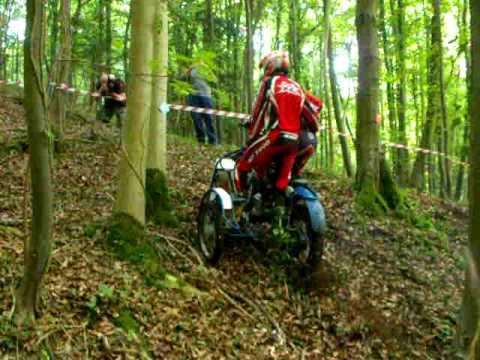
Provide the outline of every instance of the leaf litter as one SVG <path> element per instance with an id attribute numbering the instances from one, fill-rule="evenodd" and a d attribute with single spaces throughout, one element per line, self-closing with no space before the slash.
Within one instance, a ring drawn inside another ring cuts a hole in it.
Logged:
<path id="1" fill-rule="evenodd" d="M 324 262 L 312 277 L 307 277 L 274 251 L 262 251 L 246 243 L 229 245 L 218 269 L 203 266 L 195 249 L 195 220 L 201 196 L 207 188 L 214 159 L 225 151 L 224 147 L 199 146 L 190 140 L 169 135 L 168 166 L 170 192 L 180 224 L 177 228 L 161 228 L 149 223 L 146 232 L 155 242 L 162 265 L 169 273 L 195 287 L 203 295 L 187 296 L 180 289 L 151 287 L 137 267 L 112 255 L 105 243 L 105 234 L 99 225 L 111 215 L 116 189 L 116 172 L 119 151 L 110 128 L 103 129 L 100 137 L 111 141 L 88 141 L 88 124 L 68 120 L 66 152 L 56 156 L 54 164 L 55 209 L 54 246 L 41 300 L 41 315 L 34 329 L 18 329 L 11 324 L 14 289 L 21 276 L 23 241 L 28 234 L 30 211 L 27 172 L 27 156 L 13 144 L 26 135 L 22 106 L 0 97 L 0 126 L 2 146 L 0 163 L 0 355 L 6 359 L 34 357 L 39 354 L 54 354 L 56 358 L 147 359 L 218 359 L 222 358 L 267 359 L 455 359 L 454 332 L 463 283 L 463 249 L 466 244 L 466 211 L 460 207 L 424 195 L 408 194 L 412 212 L 420 214 L 413 220 L 390 216 L 372 219 L 355 208 L 351 183 L 345 179 L 328 176 L 318 171 L 307 174 L 313 185 L 322 196 L 329 222 Z"/>

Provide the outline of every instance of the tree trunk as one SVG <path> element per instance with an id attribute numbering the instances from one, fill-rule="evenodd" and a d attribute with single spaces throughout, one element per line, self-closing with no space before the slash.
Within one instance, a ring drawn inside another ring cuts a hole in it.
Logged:
<path id="1" fill-rule="evenodd" d="M 153 32 L 153 55 L 156 62 L 154 68 L 152 86 L 152 102 L 150 118 L 147 162 L 146 183 L 146 215 L 151 218 L 158 224 L 169 224 L 172 220 L 172 211 L 169 201 L 166 181 L 167 161 L 167 150 L 166 146 L 167 140 L 167 129 L 166 114 L 159 111 L 159 106 L 167 101 L 167 84 L 168 80 L 167 76 L 168 66 L 168 5 L 167 0 L 156 0 L 155 25 Z"/>
<path id="2" fill-rule="evenodd" d="M 112 72 L 112 11 L 111 7 L 112 5 L 112 0 L 105 0 L 105 13 L 106 23 L 105 44 L 106 60 L 106 64 L 108 72 Z"/>
<path id="3" fill-rule="evenodd" d="M 67 83 L 68 81 L 70 70 L 70 61 L 62 61 L 71 58 L 71 38 L 70 15 L 70 0 L 61 0 L 61 10 L 60 8 L 61 20 L 60 49 L 53 71 L 54 75 L 53 80 L 56 84 Z M 64 91 L 58 90 L 53 92 L 51 101 L 49 105 L 49 120 L 53 125 L 54 133 L 56 137 L 57 145 L 56 149 L 61 152 L 63 149 L 64 125 L 66 110 L 67 95 Z"/>
<path id="4" fill-rule="evenodd" d="M 205 4 L 206 8 L 206 17 L 204 27 L 204 48 L 214 52 L 216 48 L 215 39 L 214 16 L 214 12 L 212 0 L 206 0 Z M 222 137 L 222 126 L 220 117 L 214 115 L 211 119 L 215 122 L 216 138 L 218 145 L 221 141 Z M 219 78 L 220 82 L 226 83 L 226 81 L 222 81 L 221 76 L 223 74 L 214 74 Z M 217 104 L 220 105 L 219 103 L 217 100 Z"/>
<path id="5" fill-rule="evenodd" d="M 480 174 L 480 0 L 470 0 L 471 22 L 471 94 L 472 98 L 470 112 L 470 165 L 469 188 L 469 238 L 470 266 L 467 272 L 466 285 L 460 313 L 459 330 L 459 336 L 463 350 L 470 355 L 469 359 L 480 359 L 480 319 L 479 315 L 480 305 L 480 220 Z"/>
<path id="6" fill-rule="evenodd" d="M 438 164 L 439 186 L 439 192 L 437 195 L 443 198 L 447 197 L 446 196 L 446 176 L 444 164 L 443 160 L 441 156 L 438 156 L 434 159 L 436 160 Z M 437 124 L 437 150 L 440 154 L 441 153 L 443 152 L 442 129 L 442 128 L 441 124 Z"/>
<path id="7" fill-rule="evenodd" d="M 16 40 L 15 53 L 15 79 L 17 82 L 20 78 L 20 50 L 21 52 L 20 45 L 20 41 L 18 35 L 17 36 Z"/>
<path id="8" fill-rule="evenodd" d="M 301 68 L 301 56 L 299 47 L 298 34 L 298 26 L 297 22 L 298 14 L 298 0 L 290 0 L 289 21 L 289 46 L 290 60 L 292 64 L 293 75 L 298 81 L 300 76 Z"/>
<path id="9" fill-rule="evenodd" d="M 326 154 L 325 159 L 327 162 L 327 168 L 332 172 L 335 164 L 335 154 L 333 130 L 332 117 L 332 110 L 330 93 L 328 83 L 329 85 L 329 78 L 327 62 L 328 54 L 328 41 L 329 33 L 328 31 L 324 31 L 321 46 L 322 51 L 321 56 L 322 80 L 325 104 L 327 129 L 326 134 L 326 145 L 325 150 Z M 324 18 L 324 30 L 330 27 L 329 26 L 329 18 L 331 3 L 332 2 L 324 0 L 323 4 Z"/>
<path id="10" fill-rule="evenodd" d="M 246 31 L 246 40 L 245 61 L 246 65 L 245 80 L 247 112 L 251 112 L 252 110 L 254 98 L 253 91 L 253 64 L 254 50 L 253 37 L 254 33 L 253 26 L 253 0 L 245 0 Z M 241 133 L 241 141 L 244 145 L 246 136 L 244 131 L 242 128 Z"/>
<path id="11" fill-rule="evenodd" d="M 338 93 L 336 75 L 334 67 L 334 57 L 332 47 L 332 33 L 330 25 L 326 31 L 328 31 L 328 35 L 327 50 L 329 65 L 329 75 L 332 98 L 335 117 L 338 131 L 342 134 L 346 134 L 346 129 L 344 121 L 341 114 L 339 97 Z M 339 141 L 341 145 L 344 165 L 344 167 L 348 177 L 353 177 L 353 170 L 346 136 L 339 135 Z M 328 17 L 330 15 L 325 15 Z"/>
<path id="12" fill-rule="evenodd" d="M 470 54 L 468 50 L 468 27 L 467 18 L 468 0 L 466 0 L 463 6 L 462 16 L 462 20 L 460 24 L 460 30 L 461 28 L 459 46 L 465 57 L 465 65 L 467 72 L 467 115 L 465 121 L 463 133 L 463 143 L 461 149 L 461 161 L 466 162 L 469 150 L 469 121 L 468 117 L 471 107 L 471 82 L 470 84 L 471 73 Z M 457 176 L 456 185 L 455 200 L 459 201 L 462 196 L 464 185 L 465 165 L 459 165 L 459 170 Z"/>
<path id="13" fill-rule="evenodd" d="M 468 118 L 472 104 L 472 90 L 470 81 L 471 73 L 470 54 L 468 50 L 468 25 L 467 18 L 468 0 L 466 0 L 463 6 L 462 13 L 462 17 L 460 25 L 460 42 L 459 40 L 460 51 L 465 55 L 465 67 L 467 70 L 467 108 L 464 127 L 463 130 L 463 141 L 460 152 L 460 158 L 462 162 L 466 162 L 468 157 L 468 143 L 470 131 L 469 126 L 469 118 Z M 465 174 L 465 166 L 460 163 L 457 176 L 455 196 L 455 200 L 459 201 L 462 197 L 463 191 L 463 185 Z"/>
<path id="14" fill-rule="evenodd" d="M 385 155 L 380 152 L 379 139 L 379 114 L 378 110 L 379 100 L 379 70 L 380 64 L 378 50 L 376 18 L 377 4 L 376 0 L 358 0 L 356 8 L 356 25 L 359 56 L 357 102 L 357 136 L 356 140 L 357 164 L 356 183 L 359 191 L 358 200 L 359 204 L 373 213 L 377 214 L 385 212 L 388 208 L 395 209 L 401 204 L 395 184 L 392 179 L 385 160 Z"/>
<path id="15" fill-rule="evenodd" d="M 25 90 L 29 95 L 24 100 L 27 122 L 29 145 L 32 192 L 32 225 L 30 238 L 26 241 L 24 251 L 24 274 L 16 294 L 16 318 L 19 323 L 26 322 L 34 319 L 37 308 L 37 301 L 39 297 L 41 281 L 47 267 L 50 252 L 53 217 L 53 200 L 48 128 L 46 114 L 44 91 L 42 84 L 41 61 L 44 55 L 43 50 L 43 43 L 44 5 L 42 0 L 27 0 L 27 20 L 24 47 L 24 76 Z"/>
<path id="16" fill-rule="evenodd" d="M 166 114 L 159 111 L 160 104 L 167 102 L 168 66 L 168 5 L 167 0 L 155 0 L 156 4 L 155 19 L 153 34 L 153 57 L 156 63 L 153 69 L 152 78 L 152 102 L 150 118 L 149 133 L 147 164 L 147 169 L 152 169 L 160 171 L 166 174 L 167 168 L 167 129 Z"/>
<path id="17" fill-rule="evenodd" d="M 104 71 L 107 70 L 103 67 L 105 48 L 105 36 L 104 23 L 105 21 L 103 1 L 99 1 L 96 5 L 96 17 L 98 22 L 98 26 L 96 30 L 95 47 L 95 55 L 93 58 L 93 69 L 99 69 Z M 96 79 L 96 74 L 93 74 L 93 79 Z"/>
<path id="18" fill-rule="evenodd" d="M 204 30 L 204 42 L 210 50 L 214 50 L 213 45 L 214 40 L 215 36 L 214 31 L 214 22 L 213 9 L 212 0 L 207 0 L 205 1 L 206 9 L 206 14 Z"/>
<path id="19" fill-rule="evenodd" d="M 8 78 L 7 73 L 8 60 L 8 56 L 6 52 L 8 45 L 8 29 L 11 18 L 13 14 L 14 6 L 13 0 L 6 0 L 5 3 L 5 13 L 2 18 L 3 20 L 5 32 L 4 30 L 3 35 L 3 46 L 1 49 L 3 54 L 1 57 L 3 60 L 2 67 L 3 73 L 3 78 L 6 79 Z"/>
<path id="20" fill-rule="evenodd" d="M 379 127 L 375 120 L 378 115 L 379 89 L 379 65 L 377 41 L 376 16 L 376 0 L 358 0 L 356 10 L 356 21 L 359 56 L 357 104 L 357 169 L 356 180 L 361 190 L 368 189 L 375 192 L 378 190 L 379 176 Z"/>
<path id="21" fill-rule="evenodd" d="M 427 70 L 428 68 L 427 79 L 428 87 L 426 120 L 423 126 L 420 144 L 420 147 L 424 149 L 432 149 L 434 131 L 439 123 L 440 111 L 440 81 L 441 53 L 441 32 L 439 28 L 440 24 L 439 12 L 434 12 L 431 22 L 431 39 L 429 56 L 427 62 Z M 426 161 L 426 154 L 418 151 L 410 179 L 411 185 L 421 192 L 425 186 L 424 180 Z M 440 0 L 432 0 L 437 3 Z"/>
<path id="22" fill-rule="evenodd" d="M 433 0 L 434 18 L 435 23 L 433 29 L 439 33 L 435 36 L 439 38 L 438 53 L 438 57 L 434 60 L 438 61 L 439 75 L 438 83 L 439 83 L 440 104 L 441 134 L 441 151 L 447 155 L 450 153 L 449 145 L 449 129 L 447 109 L 444 80 L 443 57 L 442 27 L 441 14 L 441 0 Z M 445 196 L 449 198 L 451 197 L 452 190 L 451 171 L 451 164 L 447 157 L 443 157 L 441 158 L 444 177 L 444 186 Z"/>
<path id="23" fill-rule="evenodd" d="M 405 13 L 403 0 L 397 0 L 396 23 L 395 31 L 396 37 L 397 58 L 396 59 L 397 67 L 396 67 L 398 79 L 397 90 L 398 137 L 398 141 L 400 144 L 407 145 L 406 118 L 406 103 L 407 105 L 406 94 L 407 79 L 406 64 L 405 33 L 404 25 Z M 408 151 L 405 149 L 398 149 L 398 158 L 396 170 L 396 175 L 401 186 L 406 186 L 408 181 L 409 161 Z"/>
<path id="24" fill-rule="evenodd" d="M 459 163 L 458 167 L 459 167 L 456 181 L 455 200 L 460 201 L 462 197 L 464 186 L 465 169 L 465 165 Z M 461 156 L 460 158 L 462 162 L 466 162 L 468 155 L 469 141 L 468 143 L 469 137 L 469 133 L 468 118 L 466 118 L 464 127 L 463 132 L 463 142 L 461 148 Z"/>
<path id="25" fill-rule="evenodd" d="M 390 141 L 395 142 L 397 137 L 396 138 L 397 131 L 396 120 L 397 114 L 396 116 L 395 98 L 394 87 L 392 77 L 394 73 L 393 70 L 393 66 L 388 44 L 388 37 L 386 25 L 386 21 L 385 6 L 384 0 L 380 0 L 380 14 L 381 18 L 382 40 L 383 47 L 384 61 L 386 73 L 387 95 L 388 114 L 390 131 Z M 398 161 L 396 154 L 393 156 L 395 167 Z"/>
<path id="26" fill-rule="evenodd" d="M 129 81 L 129 75 L 128 70 L 129 66 L 128 62 L 129 40 L 130 30 L 131 24 L 132 14 L 133 13 L 129 12 L 125 29 L 123 47 L 123 59 L 124 77 L 127 84 Z"/>
<path id="27" fill-rule="evenodd" d="M 283 9 L 283 0 L 277 0 L 276 5 L 275 29 L 274 45 L 274 49 L 279 50 L 280 50 L 281 37 L 281 29 Z"/>
<path id="28" fill-rule="evenodd" d="M 252 0 L 245 0 L 246 18 L 247 37 L 246 40 L 246 96 L 249 111 L 253 105 L 253 66 L 254 68 L 253 61 L 254 54 L 253 39 L 253 35 L 252 12 L 253 4 Z"/>
<path id="29" fill-rule="evenodd" d="M 120 163 L 118 192 L 116 206 L 116 212 L 127 215 L 141 225 L 145 225 L 145 171 L 146 147 L 151 103 L 152 79 L 150 75 L 153 56 L 153 46 L 152 33 L 155 16 L 155 0 L 133 0 L 131 4 L 132 18 L 132 31 L 130 55 L 130 72 L 128 92 L 127 120 L 122 133 L 122 151 L 123 155 Z"/>
<path id="30" fill-rule="evenodd" d="M 48 70 L 51 71 L 55 66 L 55 61 L 58 61 L 57 52 L 57 44 L 59 29 L 59 23 L 58 19 L 59 15 L 59 5 L 57 0 L 49 0 L 50 19 L 51 18 L 49 39 L 50 45 L 50 56 L 48 64 Z"/>

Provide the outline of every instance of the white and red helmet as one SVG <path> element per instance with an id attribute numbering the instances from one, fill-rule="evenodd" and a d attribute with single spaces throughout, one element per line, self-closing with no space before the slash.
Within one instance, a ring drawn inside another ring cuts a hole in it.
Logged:
<path id="1" fill-rule="evenodd" d="M 275 51 L 268 54 L 262 58 L 259 64 L 260 69 L 264 70 L 264 76 L 269 76 L 277 71 L 281 71 L 285 72 L 289 70 L 290 68 L 289 54 L 285 51 Z"/>

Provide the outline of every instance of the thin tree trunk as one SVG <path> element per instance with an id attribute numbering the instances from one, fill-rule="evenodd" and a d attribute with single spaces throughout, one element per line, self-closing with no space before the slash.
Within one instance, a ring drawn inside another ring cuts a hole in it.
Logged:
<path id="1" fill-rule="evenodd" d="M 456 183 L 455 200 L 459 201 L 461 200 L 464 189 L 465 165 L 461 164 L 457 166 L 459 166 Z M 462 162 L 466 162 L 468 157 L 469 147 L 468 148 L 469 142 L 469 133 L 468 118 L 466 118 L 464 127 L 463 132 L 463 143 L 461 147 L 461 158 L 460 158 Z"/>
<path id="2" fill-rule="evenodd" d="M 141 225 L 145 225 L 145 192 L 146 150 L 151 101 L 151 85 L 152 77 L 148 75 L 151 71 L 151 66 L 153 58 L 153 46 L 152 33 L 155 16 L 155 2 L 148 0 L 133 0 L 131 4 L 132 18 L 132 31 L 130 55 L 130 72 L 128 94 L 127 120 L 122 133 L 122 157 L 119 172 L 119 182 L 116 209 L 118 213 L 125 214 L 134 219 Z"/>
<path id="3" fill-rule="evenodd" d="M 465 61 L 465 66 L 467 70 L 467 108 L 463 132 L 463 143 L 461 147 L 461 161 L 465 163 L 468 158 L 469 148 L 469 121 L 468 116 L 470 112 L 472 99 L 471 92 L 472 91 L 470 82 L 471 74 L 471 64 L 468 43 L 468 27 L 467 18 L 468 0 L 466 0 L 463 6 L 460 27 L 461 30 L 460 35 L 460 43 L 459 41 L 460 50 L 464 53 Z M 455 198 L 458 202 L 462 197 L 464 187 L 465 167 L 464 165 L 459 165 L 459 170 L 457 176 Z"/>
<path id="4" fill-rule="evenodd" d="M 439 40 L 439 57 L 437 60 L 439 63 L 439 76 L 440 96 L 441 126 L 442 152 L 448 155 L 450 152 L 448 117 L 445 90 L 443 62 L 443 51 L 442 34 L 441 30 L 442 26 L 441 19 L 441 0 L 434 0 L 434 18 L 437 23 L 434 28 L 440 33 L 438 34 Z M 446 197 L 450 198 L 452 193 L 451 168 L 451 164 L 447 157 L 442 157 L 442 166 L 445 179 L 444 185 L 445 187 L 445 193 Z"/>
<path id="5" fill-rule="evenodd" d="M 403 0 L 397 0 L 396 23 L 395 29 L 397 54 L 397 74 L 398 78 L 397 91 L 397 103 L 398 125 L 398 141 L 400 144 L 407 145 L 406 122 L 406 106 L 407 102 L 406 95 L 406 87 L 407 83 L 406 74 L 406 64 L 405 35 L 404 23 L 405 15 L 405 10 Z M 404 149 L 398 149 L 398 159 L 396 172 L 400 185 L 404 186 L 408 183 L 409 161 L 408 151 Z"/>
<path id="6" fill-rule="evenodd" d="M 56 84 L 67 83 L 70 72 L 70 62 L 63 60 L 71 58 L 71 38 L 70 15 L 70 0 L 61 0 L 61 6 L 60 13 L 61 19 L 60 32 L 60 50 L 54 68 L 54 77 L 53 79 Z M 52 98 L 49 107 L 49 119 L 53 125 L 55 135 L 57 142 L 57 150 L 61 152 L 63 149 L 64 127 L 66 109 L 67 95 L 62 91 L 53 91 Z"/>
<path id="7" fill-rule="evenodd" d="M 468 157 L 469 123 L 468 115 L 469 115 L 471 104 L 471 97 L 470 78 L 471 74 L 470 67 L 470 55 L 468 49 L 468 27 L 467 18 L 468 0 L 463 3 L 463 7 L 461 10 L 461 18 L 458 24 L 460 29 L 459 40 L 459 51 L 463 53 L 465 58 L 465 64 L 467 75 L 467 105 L 466 114 L 464 122 L 462 144 L 460 148 L 460 155 L 461 161 L 465 162 Z M 456 181 L 455 200 L 459 201 L 462 197 L 464 188 L 465 166 L 460 164 L 458 167 L 458 171 Z M 460 2 L 459 0 L 458 5 L 460 12 Z"/>
<path id="8" fill-rule="evenodd" d="M 289 46 L 290 60 L 292 64 L 292 68 L 294 77 L 298 80 L 301 70 L 301 64 L 299 44 L 298 37 L 298 27 L 297 23 L 298 11 L 298 0 L 290 0 L 289 21 Z"/>
<path id="9" fill-rule="evenodd" d="M 446 196 L 446 177 L 443 159 L 439 155 L 436 159 L 438 165 L 439 185 L 439 191 L 438 196 L 445 198 Z M 437 124 L 437 151 L 440 153 L 444 152 L 443 151 L 442 130 L 442 126 L 439 124 Z"/>
<path id="10" fill-rule="evenodd" d="M 448 121 L 447 108 L 445 96 L 444 74 L 443 65 L 443 48 L 441 26 L 442 26 L 441 19 L 441 0 L 433 0 L 434 20 L 434 24 L 433 29 L 436 33 L 436 37 L 438 38 L 438 47 L 437 58 L 433 60 L 438 61 L 438 81 L 440 101 L 440 114 L 439 131 L 440 129 L 439 151 L 449 155 L 449 140 Z M 443 177 L 441 185 L 445 188 L 441 191 L 447 198 L 451 197 L 451 191 L 452 187 L 451 182 L 451 168 L 450 163 L 447 157 L 441 157 L 441 176 Z"/>
<path id="11" fill-rule="evenodd" d="M 239 70 L 240 56 L 240 43 L 239 39 L 240 19 L 241 12 L 239 8 L 235 5 L 234 27 L 233 46 L 234 47 L 233 52 L 233 61 L 234 89 L 236 89 L 234 96 L 234 108 L 237 112 L 241 111 L 241 106 L 240 95 L 238 91 L 241 87 L 241 74 Z"/>
<path id="12" fill-rule="evenodd" d="M 13 12 L 14 7 L 13 6 L 14 2 L 12 0 L 8 0 L 5 4 L 6 16 L 3 17 L 4 24 L 5 28 L 5 30 L 3 34 L 3 42 L 4 46 L 2 50 L 3 52 L 4 63 L 3 64 L 3 74 L 4 80 L 8 78 L 7 70 L 8 62 L 9 57 L 7 56 L 6 51 L 9 44 L 8 43 L 8 31 L 7 31 Z"/>
<path id="13" fill-rule="evenodd" d="M 106 31 L 105 36 L 105 44 L 106 60 L 106 64 L 108 72 L 112 72 L 112 10 L 111 8 L 112 4 L 111 0 L 105 0 L 104 4 L 105 8 Z"/>
<path id="14" fill-rule="evenodd" d="M 214 12 L 212 0 L 206 0 L 205 4 L 206 6 L 206 18 L 204 26 L 204 47 L 210 51 L 214 51 L 216 46 L 215 45 L 215 39 L 214 16 Z M 216 137 L 217 143 L 220 143 L 222 138 L 222 131 L 221 120 L 218 116 L 214 116 L 213 120 L 215 123 Z M 217 77 L 221 77 L 221 74 L 216 74 Z M 225 83 L 226 81 L 222 82 Z"/>
<path id="15" fill-rule="evenodd" d="M 327 168 L 332 172 L 335 165 L 335 155 L 334 142 L 331 100 L 329 86 L 329 78 L 327 61 L 328 55 L 328 41 L 329 33 L 328 31 L 324 31 L 321 46 L 322 51 L 321 56 L 322 79 L 326 112 L 326 117 L 327 127 L 326 136 L 327 146 L 325 147 L 326 153 Z M 324 17 L 324 29 L 329 29 L 329 17 L 331 4 L 330 1 L 324 1 L 323 5 Z"/>
<path id="16" fill-rule="evenodd" d="M 166 0 L 157 0 L 155 19 L 155 24 L 153 42 L 153 55 L 156 62 L 152 75 L 152 102 L 150 118 L 149 133 L 147 164 L 147 169 L 160 171 L 166 174 L 167 169 L 166 158 L 167 128 L 166 115 L 158 110 L 161 104 L 167 102 L 167 87 L 168 79 L 167 75 L 168 65 L 168 9 Z"/>
<path id="17" fill-rule="evenodd" d="M 254 55 L 253 38 L 254 33 L 253 24 L 253 0 L 245 0 L 246 31 L 247 35 L 246 40 L 245 63 L 246 63 L 245 82 L 247 111 L 251 111 L 253 104 L 254 99 L 253 98 L 253 59 Z M 245 132 L 242 128 L 241 133 L 241 139 L 243 145 L 245 142 Z"/>
<path id="18" fill-rule="evenodd" d="M 212 0 L 206 0 L 205 4 L 206 6 L 206 16 L 204 30 L 204 44 L 209 45 L 206 47 L 212 50 L 213 50 L 213 45 L 215 36 L 214 31 L 214 24 L 213 7 Z"/>
<path id="19" fill-rule="evenodd" d="M 417 74 L 413 73 L 411 76 L 411 84 L 410 84 L 412 91 L 412 95 L 415 112 L 415 138 L 418 138 L 420 133 L 419 131 L 421 122 L 421 106 L 419 102 L 419 96 L 418 92 L 419 90 L 419 86 L 416 81 L 419 81 L 419 76 L 418 78 Z"/>
<path id="20" fill-rule="evenodd" d="M 246 18 L 247 37 L 246 42 L 246 91 L 246 97 L 249 111 L 253 104 L 253 60 L 254 54 L 253 41 L 253 37 L 252 10 L 253 4 L 252 0 L 245 0 Z"/>
<path id="21" fill-rule="evenodd" d="M 17 82 L 20 78 L 20 41 L 18 35 L 17 36 L 16 40 L 15 55 L 15 79 Z"/>
<path id="22" fill-rule="evenodd" d="M 59 29 L 59 20 L 58 22 L 59 13 L 58 4 L 59 6 L 58 0 L 50 0 L 49 3 L 51 20 L 50 29 L 49 42 L 50 40 L 50 56 L 48 64 L 48 70 L 50 71 L 55 65 L 55 61 L 58 61 L 57 52 L 57 44 Z"/>
<path id="23" fill-rule="evenodd" d="M 93 68 L 95 69 L 102 66 L 104 61 L 105 47 L 105 42 L 104 25 L 105 21 L 103 1 L 99 1 L 96 6 L 96 16 L 98 23 L 98 28 L 96 29 L 95 50 L 95 55 L 93 58 L 93 63 L 94 61 Z M 102 70 L 106 70 L 103 67 Z M 94 73 L 94 79 L 96 76 Z"/>
<path id="24" fill-rule="evenodd" d="M 123 50 L 123 58 L 124 78 L 125 78 L 127 83 L 129 82 L 129 74 L 128 70 L 129 66 L 128 60 L 129 44 L 129 39 L 131 23 L 132 15 L 131 10 L 128 15 L 127 22 L 125 29 L 124 37 Z"/>
<path id="25" fill-rule="evenodd" d="M 388 114 L 389 123 L 390 129 L 390 141 L 395 142 L 396 140 L 397 129 L 396 122 L 396 117 L 395 96 L 392 78 L 394 73 L 393 72 L 393 66 L 388 44 L 388 37 L 387 33 L 386 22 L 385 5 L 384 0 L 380 0 L 380 15 L 381 19 L 382 39 L 385 69 L 386 69 L 387 96 Z M 396 165 L 398 161 L 396 153 L 394 157 L 394 164 Z"/>
<path id="26" fill-rule="evenodd" d="M 281 35 L 281 29 L 283 9 L 283 0 L 277 0 L 276 4 L 275 31 L 274 44 L 274 48 L 278 50 L 280 49 Z"/>
<path id="27" fill-rule="evenodd" d="M 420 147 L 424 149 L 432 149 L 434 131 L 439 123 L 440 109 L 440 85 L 439 81 L 440 77 L 441 55 L 440 49 L 442 45 L 441 42 L 441 33 L 438 27 L 440 24 L 439 15 L 436 11 L 432 17 L 431 22 L 431 38 L 430 49 L 427 64 L 428 73 L 427 74 L 428 91 L 427 98 L 427 108 L 426 119 L 423 126 L 422 134 L 420 143 Z M 424 182 L 426 159 L 427 155 L 422 152 L 418 152 L 412 172 L 410 181 L 412 186 L 421 191 L 424 189 Z"/>
<path id="28" fill-rule="evenodd" d="M 24 77 L 25 89 L 29 94 L 24 100 L 28 130 L 32 192 L 32 225 L 30 238 L 25 242 L 24 253 L 24 274 L 16 294 L 16 318 L 19 323 L 27 322 L 35 318 L 40 291 L 41 281 L 46 270 L 50 253 L 53 218 L 53 200 L 50 157 L 49 150 L 48 128 L 46 114 L 45 102 L 42 84 L 41 61 L 44 55 L 43 50 L 43 41 L 44 5 L 42 0 L 27 0 L 27 21 L 24 48 Z"/>
<path id="29" fill-rule="evenodd" d="M 336 75 L 334 67 L 334 57 L 332 47 L 332 31 L 329 25 L 328 30 L 328 37 L 327 50 L 329 65 L 329 75 L 332 98 L 333 105 L 337 128 L 341 134 L 346 134 L 346 129 L 345 124 L 341 114 L 339 97 L 338 93 Z M 341 145 L 343 158 L 344 168 L 346 172 L 348 177 L 353 177 L 353 170 L 346 136 L 339 135 L 339 141 Z M 327 3 L 330 0 L 326 0 Z M 329 17 L 328 13 L 326 16 Z"/>

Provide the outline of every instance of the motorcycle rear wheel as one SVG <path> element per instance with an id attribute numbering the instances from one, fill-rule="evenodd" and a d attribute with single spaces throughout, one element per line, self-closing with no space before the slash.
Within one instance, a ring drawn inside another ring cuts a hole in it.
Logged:
<path id="1" fill-rule="evenodd" d="M 290 218 L 291 232 L 297 241 L 296 251 L 295 253 L 296 257 L 300 263 L 310 268 L 315 268 L 321 261 L 323 254 L 324 240 L 321 234 L 314 231 L 312 225 L 308 209 L 305 204 L 300 203 L 295 205 Z"/>

